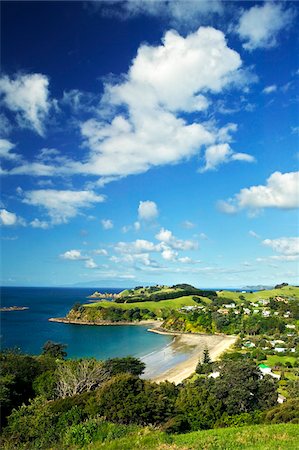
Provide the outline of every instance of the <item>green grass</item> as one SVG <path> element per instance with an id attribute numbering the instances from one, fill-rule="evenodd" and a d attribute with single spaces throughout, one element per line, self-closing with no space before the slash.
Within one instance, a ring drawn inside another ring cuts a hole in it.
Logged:
<path id="1" fill-rule="evenodd" d="M 201 431 L 178 435 L 168 435 L 164 433 L 147 429 L 143 429 L 137 433 L 132 434 L 123 438 L 101 444 L 94 443 L 87 448 L 90 450 L 96 450 L 100 449 L 111 450 L 148 450 L 152 449 L 163 450 L 244 450 L 298 450 L 299 425 L 291 424 L 278 424 L 276 425 L 258 425 L 239 428 L 230 428 Z"/>
<path id="2" fill-rule="evenodd" d="M 288 361 L 292 363 L 293 366 L 297 359 L 296 357 L 288 356 L 284 356 L 268 355 L 267 358 L 266 364 L 270 366 L 271 367 L 273 367 L 280 363 L 286 364 L 285 363 Z"/>
<path id="3" fill-rule="evenodd" d="M 179 309 L 183 306 L 194 306 L 199 305 L 192 299 L 193 295 L 180 297 L 176 299 L 162 300 L 158 302 L 148 301 L 143 302 L 125 303 L 118 303 L 106 301 L 100 301 L 95 303 L 85 304 L 84 307 L 92 308 L 94 307 L 101 306 L 107 308 L 114 307 L 126 310 L 136 308 L 145 309 L 154 312 L 158 317 L 162 310 L 168 310 Z"/>
<path id="4" fill-rule="evenodd" d="M 267 299 L 271 297 L 281 296 L 292 297 L 299 299 L 299 288 L 294 286 L 287 286 L 282 288 L 269 290 L 259 291 L 251 293 L 246 293 L 227 291 L 222 291 L 218 293 L 218 297 L 225 297 L 230 298 L 236 302 L 240 302 L 239 296 L 241 295 L 245 297 L 245 299 L 252 302 L 256 302 L 260 299 Z"/>

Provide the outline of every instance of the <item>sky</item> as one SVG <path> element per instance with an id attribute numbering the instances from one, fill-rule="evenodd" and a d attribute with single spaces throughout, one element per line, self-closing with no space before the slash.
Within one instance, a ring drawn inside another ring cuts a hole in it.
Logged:
<path id="1" fill-rule="evenodd" d="M 198 287 L 239 287 L 258 284 L 271 285 L 281 282 L 298 284 L 299 236 L 299 171 L 298 81 L 299 77 L 298 2 L 267 2 L 114 0 L 110 1 L 66 1 L 1 2 L 0 151 L 1 198 L 0 209 L 1 256 L 1 284 L 7 286 L 54 286 L 83 285 L 113 287 L 131 287 L 141 284 L 167 284 L 190 283 Z"/>

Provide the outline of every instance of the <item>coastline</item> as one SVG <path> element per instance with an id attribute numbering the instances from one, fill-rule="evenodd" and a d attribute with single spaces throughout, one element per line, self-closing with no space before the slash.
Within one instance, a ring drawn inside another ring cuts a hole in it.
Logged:
<path id="1" fill-rule="evenodd" d="M 48 321 L 51 322 L 78 325 L 101 326 L 122 326 L 127 325 L 132 326 L 130 325 L 139 326 L 148 326 L 153 327 L 153 328 L 152 332 L 155 328 L 159 328 L 162 324 L 163 322 L 159 321 L 147 320 L 142 320 L 133 322 L 123 321 L 116 322 L 106 321 L 95 321 L 95 322 L 80 320 L 71 320 L 64 317 L 65 318 L 49 318 Z"/>
<path id="2" fill-rule="evenodd" d="M 176 334 L 175 338 L 171 344 L 173 353 L 185 352 L 189 354 L 188 358 L 178 363 L 159 374 L 150 378 L 151 380 L 158 383 L 165 381 L 173 382 L 173 383 L 178 384 L 195 372 L 196 367 L 204 349 L 208 348 L 212 361 L 217 360 L 221 354 L 234 344 L 238 336 L 217 335 L 193 334 L 189 333 Z M 152 330 L 150 331 L 164 334 L 175 335 L 175 333 Z"/>
<path id="3" fill-rule="evenodd" d="M 165 381 L 172 382 L 178 384 L 195 372 L 196 367 L 204 349 L 208 348 L 212 361 L 218 360 L 219 356 L 234 344 L 238 336 L 233 336 L 221 334 L 189 333 L 165 330 L 161 326 L 163 322 L 159 321 L 145 320 L 130 322 L 122 321 L 118 322 L 100 321 L 94 322 L 78 320 L 72 320 L 65 318 L 49 318 L 49 322 L 54 322 L 67 324 L 97 326 L 122 326 L 126 325 L 141 326 L 148 326 L 147 331 L 156 334 L 174 336 L 172 342 L 162 349 L 154 352 L 141 358 L 148 366 L 143 378 L 159 383 Z"/>

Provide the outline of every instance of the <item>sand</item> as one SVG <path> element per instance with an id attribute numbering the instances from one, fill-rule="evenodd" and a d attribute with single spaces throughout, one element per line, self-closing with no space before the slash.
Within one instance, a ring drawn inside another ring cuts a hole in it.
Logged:
<path id="1" fill-rule="evenodd" d="M 194 372 L 199 360 L 202 356 L 204 348 L 208 348 L 210 356 L 213 361 L 217 360 L 221 354 L 234 344 L 237 338 L 236 336 L 193 334 L 178 334 L 171 344 L 172 350 L 174 352 L 184 352 L 189 354 L 188 358 L 165 371 L 151 378 L 155 382 L 169 381 L 178 384 L 188 377 Z M 172 335 L 174 333 L 168 333 Z"/>

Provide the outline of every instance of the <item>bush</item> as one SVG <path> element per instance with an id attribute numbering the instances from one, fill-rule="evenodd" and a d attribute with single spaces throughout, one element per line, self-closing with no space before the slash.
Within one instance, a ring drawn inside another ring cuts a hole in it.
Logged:
<path id="1" fill-rule="evenodd" d="M 264 419 L 266 423 L 294 423 L 299 424 L 299 399 L 289 400 L 286 402 L 269 410 L 265 413 L 265 419 Z"/>

